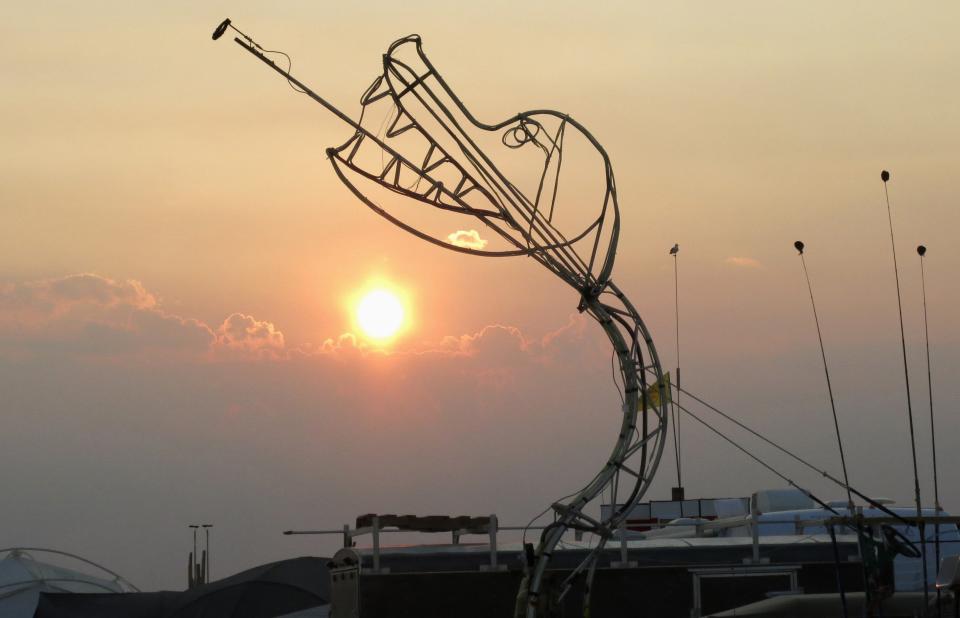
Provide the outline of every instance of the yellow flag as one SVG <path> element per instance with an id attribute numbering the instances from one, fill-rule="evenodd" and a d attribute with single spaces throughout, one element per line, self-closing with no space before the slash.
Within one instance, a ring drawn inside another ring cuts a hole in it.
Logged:
<path id="1" fill-rule="evenodd" d="M 662 404 L 661 399 L 661 384 L 663 388 L 663 395 L 665 399 L 665 403 L 670 403 L 672 400 L 671 390 L 670 373 L 666 372 L 661 379 L 647 387 L 646 395 L 646 401 L 649 408 L 660 408 Z M 641 409 L 644 403 L 641 400 Z"/>

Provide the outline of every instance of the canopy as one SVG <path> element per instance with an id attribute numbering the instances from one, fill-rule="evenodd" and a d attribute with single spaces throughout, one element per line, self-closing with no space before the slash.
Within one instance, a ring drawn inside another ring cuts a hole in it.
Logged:
<path id="1" fill-rule="evenodd" d="M 224 579 L 183 591 L 165 591 L 142 593 L 108 594 L 42 594 L 35 614 L 36 618 L 194 618 L 222 617 L 239 618 L 269 618 L 327 604 L 330 598 L 327 558 L 301 557 L 258 566 Z"/>
<path id="2" fill-rule="evenodd" d="M 0 616 L 7 618 L 28 618 L 33 616 L 41 593 L 51 592 L 73 593 L 80 597 L 81 593 L 102 592 L 122 592 L 132 588 L 118 577 L 112 580 L 93 576 L 86 573 L 41 561 L 36 558 L 38 553 L 57 555 L 64 555 L 82 562 L 89 562 L 81 558 L 55 551 L 39 549 L 12 549 L 0 551 L 0 555 L 7 552 L 0 562 Z"/>

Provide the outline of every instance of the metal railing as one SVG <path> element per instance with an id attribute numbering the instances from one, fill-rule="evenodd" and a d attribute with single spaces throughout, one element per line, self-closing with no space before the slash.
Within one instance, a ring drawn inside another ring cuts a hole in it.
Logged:
<path id="1" fill-rule="evenodd" d="M 746 528 L 752 544 L 752 563 L 760 563 L 760 539 L 762 526 L 788 524 L 793 526 L 793 535 L 804 536 L 810 528 L 838 527 L 848 532 L 843 536 L 853 536 L 857 520 L 861 525 L 880 524 L 902 524 L 903 522 L 891 517 L 838 517 L 805 519 L 798 517 L 770 519 L 760 519 L 758 512 L 748 516 L 744 515 L 707 521 L 652 523 L 655 529 L 639 533 L 631 533 L 628 522 L 621 523 L 616 532 L 619 543 L 619 560 L 611 563 L 614 568 L 633 568 L 638 564 L 629 560 L 629 544 L 634 541 L 703 538 L 729 529 Z M 450 532 L 452 545 L 461 545 L 461 537 L 471 535 L 486 535 L 489 540 L 489 561 L 478 568 L 485 571 L 503 571 L 508 567 L 499 562 L 500 532 L 542 530 L 546 526 L 500 526 L 497 515 L 491 514 L 486 529 L 468 528 L 434 532 L 381 525 L 381 519 L 378 515 L 371 516 L 371 525 L 352 529 L 348 523 L 337 529 L 287 530 L 283 535 L 341 535 L 346 548 L 355 547 L 357 538 L 370 535 L 372 539 L 371 557 L 372 573 L 389 573 L 389 568 L 382 566 L 381 536 L 385 534 L 410 533 L 436 534 Z M 903 517 L 905 522 L 926 524 L 960 524 L 960 517 L 931 517 Z M 960 539 L 941 539 L 940 543 L 958 543 Z M 935 541 L 923 538 L 919 542 L 927 544 Z M 577 534 L 576 540 L 582 540 L 582 535 Z M 692 537 L 689 529 L 694 528 Z"/>

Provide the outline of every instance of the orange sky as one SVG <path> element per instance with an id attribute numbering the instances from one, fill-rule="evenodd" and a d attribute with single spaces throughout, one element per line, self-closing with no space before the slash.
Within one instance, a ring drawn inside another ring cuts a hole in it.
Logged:
<path id="1" fill-rule="evenodd" d="M 584 8 L 581 3 L 413 3 L 217 2 L 193 5 L 47 2 L 0 7 L 4 97 L 0 98 L 0 215 L 0 355 L 16 395 L 5 405 L 18 422 L 0 441 L 17 468 L 50 448 L 67 454 L 42 475 L 55 488 L 71 485 L 59 470 L 72 460 L 89 472 L 114 470 L 136 460 L 139 430 L 214 446 L 198 491 L 153 525 L 175 540 L 191 511 L 221 517 L 252 502 L 222 462 L 256 461 L 265 466 L 248 487 L 279 505 L 262 516 L 264 541 L 226 564 L 240 566 L 291 548 L 270 535 L 281 526 L 330 524 L 416 496 L 408 510 L 502 509 L 513 524 L 571 482 L 492 505 L 502 474 L 523 470 L 532 483 L 550 474 L 551 457 L 529 458 L 529 444 L 510 433 L 536 434 L 553 414 L 587 425 L 614 401 L 598 329 L 587 323 L 564 348 L 529 346 L 567 324 L 578 303 L 574 293 L 527 259 L 488 260 L 447 253 L 404 234 L 367 210 L 335 178 L 323 150 L 344 140 L 350 131 L 228 40 L 212 43 L 209 32 L 226 15 L 265 46 L 292 54 L 295 74 L 349 113 L 379 69 L 380 55 L 394 38 L 418 31 L 433 62 L 476 114 L 492 122 L 526 109 L 549 107 L 573 114 L 604 144 L 613 161 L 623 216 L 621 246 L 614 277 L 645 317 L 667 365 L 674 364 L 671 244 L 680 242 L 685 382 L 830 464 L 836 454 L 817 437 L 829 429 L 805 289 L 792 242 L 803 238 L 839 391 L 841 423 L 850 434 L 851 475 L 883 469 L 892 486 L 868 488 L 908 500 L 911 482 L 888 454 L 905 448 L 895 302 L 880 170 L 889 169 L 918 411 L 925 412 L 916 244 L 926 243 L 937 394 L 947 431 L 960 429 L 947 415 L 960 399 L 954 379 L 960 352 L 957 171 L 960 160 L 960 11 L 954 3 L 858 3 L 680 2 L 659 6 L 622 2 Z M 337 503 L 334 511 L 280 488 L 288 477 L 304 483 L 371 441 L 395 461 L 405 456 L 398 443 L 483 465 L 491 447 L 499 461 L 488 475 L 465 471 L 464 501 L 450 503 L 426 481 L 376 483 L 359 469 L 309 488 Z M 342 349 L 312 357 L 352 327 L 344 299 L 378 276 L 408 292 L 416 322 L 389 358 Z M 690 490 L 748 492 L 774 481 L 691 428 Z M 58 538 L 64 522 L 46 513 L 60 497 L 17 485 L 24 510 L 0 538 L 7 546 Z M 586 446 L 564 472 L 575 474 L 603 456 L 613 430 L 605 425 L 586 437 L 560 430 L 545 453 L 581 438 Z M 75 423 L 86 432 L 119 425 L 124 436 L 89 440 L 108 453 L 105 461 L 87 458 L 88 446 L 66 432 Z M 312 416 L 337 380 L 337 413 L 362 418 L 362 433 L 341 420 L 324 424 Z M 496 343 L 467 362 L 435 361 L 483 331 Z M 178 382 L 184 357 L 204 367 L 182 397 L 167 400 L 164 387 Z M 146 482 L 147 497 L 174 490 L 195 472 L 177 469 Z M 87 376 L 99 388 L 117 388 L 116 364 L 126 365 L 124 396 L 92 395 L 70 376 Z M 131 579 L 171 586 L 173 567 L 130 573 Z M 282 415 L 264 433 L 254 406 L 232 408 L 241 399 Z M 498 445 L 459 453 L 449 445 L 474 435 Z M 76 303 L 63 295 L 76 273 L 92 273 Z M 718 460 L 753 485 L 743 487 L 717 476 Z M 73 509 L 92 523 L 101 514 L 80 495 Z M 105 497 L 132 490 L 129 479 L 101 488 Z M 471 398 L 469 418 L 454 412 L 460 395 Z M 288 426 L 311 429 L 313 440 L 300 442 Z M 566 378 L 581 394 L 549 391 Z M 666 491 L 673 470 L 665 463 L 660 491 Z M 72 392 L 64 401 L 36 390 Z M 418 422 L 382 410 L 396 406 Z M 163 408 L 173 428 L 154 416 Z M 103 549 L 122 563 L 121 549 Z"/>

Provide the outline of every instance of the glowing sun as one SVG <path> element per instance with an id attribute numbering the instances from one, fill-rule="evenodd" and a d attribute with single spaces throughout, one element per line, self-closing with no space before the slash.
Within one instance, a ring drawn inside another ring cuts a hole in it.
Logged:
<path id="1" fill-rule="evenodd" d="M 394 336 L 399 332 L 404 323 L 405 313 L 403 305 L 397 295 L 385 289 L 375 289 L 366 293 L 362 298 L 356 308 L 356 320 L 364 335 L 372 339 L 386 339 Z"/>

